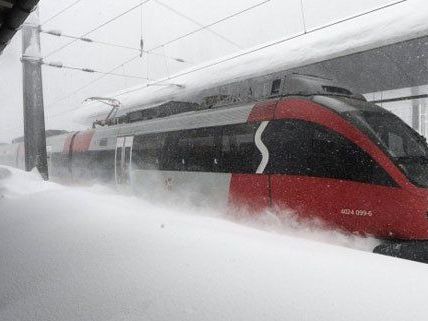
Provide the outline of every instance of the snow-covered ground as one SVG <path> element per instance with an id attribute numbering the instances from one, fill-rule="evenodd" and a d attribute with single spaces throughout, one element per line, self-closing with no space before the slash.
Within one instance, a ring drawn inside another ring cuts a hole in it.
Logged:
<path id="1" fill-rule="evenodd" d="M 426 320 L 428 316 L 426 304 L 428 296 L 428 265 L 373 254 L 369 251 L 376 243 L 369 239 L 359 239 L 298 224 L 290 218 L 274 219 L 267 214 L 258 219 L 239 225 L 212 211 L 182 206 L 171 207 L 153 204 L 146 200 L 119 194 L 104 187 L 65 187 L 54 183 L 42 182 L 35 172 L 29 174 L 11 169 L 10 176 L 0 172 L 0 217 L 0 320 L 226 320 L 413 320 Z"/>

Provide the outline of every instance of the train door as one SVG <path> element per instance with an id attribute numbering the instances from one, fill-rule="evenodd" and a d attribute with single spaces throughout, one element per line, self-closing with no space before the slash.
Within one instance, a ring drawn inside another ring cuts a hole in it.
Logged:
<path id="1" fill-rule="evenodd" d="M 115 154 L 115 178 L 116 184 L 121 185 L 130 183 L 130 168 L 132 157 L 132 148 L 134 136 L 127 136 L 125 137 L 118 137 L 117 140 Z"/>

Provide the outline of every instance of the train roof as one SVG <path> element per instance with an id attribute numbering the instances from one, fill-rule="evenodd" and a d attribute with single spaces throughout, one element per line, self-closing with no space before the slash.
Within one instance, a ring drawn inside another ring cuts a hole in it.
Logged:
<path id="1" fill-rule="evenodd" d="M 345 97 L 314 96 L 313 101 L 318 103 L 334 110 L 339 113 L 344 113 L 360 111 L 367 112 L 386 113 L 390 113 L 389 111 L 375 104 L 360 100 L 352 99 Z"/>
<path id="2" fill-rule="evenodd" d="M 120 123 L 130 123 L 145 120 L 168 117 L 168 116 L 190 112 L 230 106 L 231 107 L 238 106 L 247 103 L 252 103 L 278 97 L 293 96 L 308 96 L 323 95 L 349 97 L 365 100 L 362 95 L 354 94 L 351 90 L 340 85 L 331 80 L 310 75 L 293 74 L 283 75 L 278 73 L 258 78 L 254 78 L 220 87 L 207 89 L 184 98 L 187 100 L 179 101 L 170 101 L 152 106 L 140 106 L 124 115 L 120 115 L 105 121 L 94 123 L 104 125 L 114 125 Z"/>

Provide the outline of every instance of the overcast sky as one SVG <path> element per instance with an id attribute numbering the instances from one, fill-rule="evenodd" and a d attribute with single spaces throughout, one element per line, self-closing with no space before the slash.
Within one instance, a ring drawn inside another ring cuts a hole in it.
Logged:
<path id="1" fill-rule="evenodd" d="M 200 63 L 266 42 L 303 31 L 303 16 L 308 29 L 342 18 L 367 11 L 373 8 L 396 1 L 390 0 L 362 0 L 354 1 L 332 0 L 271 0 L 263 5 L 220 23 L 208 30 L 204 30 L 155 50 L 155 55 L 145 55 L 124 66 L 117 69 L 117 73 L 156 79 Z M 259 3 L 264 0 L 151 0 L 140 8 L 132 11 L 88 36 L 96 40 L 138 48 L 141 36 L 143 37 L 146 50 L 153 48 L 194 30 Z M 43 67 L 43 77 L 46 124 L 47 129 L 77 129 L 82 128 L 71 122 L 70 114 L 65 111 L 79 106 L 85 97 L 103 95 L 145 82 L 144 80 L 112 76 L 105 77 L 82 90 L 77 90 L 100 77 L 100 75 Z M 40 20 L 44 30 L 55 29 L 72 36 L 81 35 L 141 2 L 137 0 L 82 0 L 62 14 L 46 23 L 46 21 L 77 0 L 40 0 Z M 21 35 L 19 31 L 0 58 L 0 92 L 2 117 L 0 117 L 0 142 L 6 142 L 14 137 L 22 135 L 22 104 Z M 52 51 L 67 43 L 71 40 L 42 34 L 42 56 L 47 56 L 45 61 L 59 61 L 67 65 L 90 68 L 102 71 L 108 71 L 137 55 L 137 51 L 84 42 L 76 42 L 62 50 L 50 55 Z M 185 59 L 185 64 L 161 56 L 164 55 Z M 177 14 L 174 10 L 192 19 L 187 19 Z M 303 2 L 303 14 L 300 9 Z"/>

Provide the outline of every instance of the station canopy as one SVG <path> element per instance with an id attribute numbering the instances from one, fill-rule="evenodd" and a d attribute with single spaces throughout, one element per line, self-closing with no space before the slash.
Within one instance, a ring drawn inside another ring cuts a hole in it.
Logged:
<path id="1" fill-rule="evenodd" d="M 37 5 L 40 0 L 0 0 L 0 55 L 18 30 L 27 18 Z"/>

